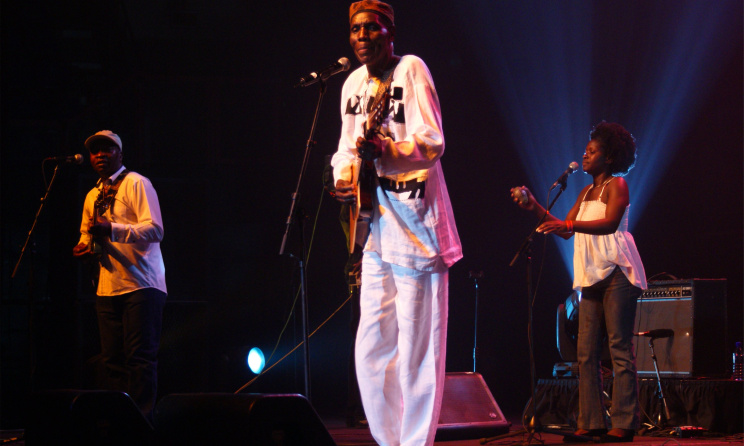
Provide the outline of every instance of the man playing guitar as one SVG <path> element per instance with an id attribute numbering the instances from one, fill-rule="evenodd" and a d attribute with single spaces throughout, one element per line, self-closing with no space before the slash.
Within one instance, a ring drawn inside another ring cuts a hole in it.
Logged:
<path id="1" fill-rule="evenodd" d="M 363 244 L 359 326 L 355 343 L 356 369 L 362 401 L 372 435 L 379 444 L 433 444 L 440 410 L 444 382 L 448 295 L 448 268 L 463 256 L 440 163 L 444 148 L 440 106 L 432 78 L 424 62 L 415 55 L 394 55 L 395 26 L 392 6 L 376 0 L 363 0 L 352 4 L 349 13 L 349 40 L 356 57 L 363 65 L 351 73 L 344 84 L 341 97 L 342 129 L 338 149 L 332 159 L 337 200 L 361 210 L 363 204 L 356 180 L 363 166 L 370 167 L 371 205 L 368 211 L 369 234 Z"/>
<path id="2" fill-rule="evenodd" d="M 84 143 L 90 154 L 90 164 L 101 178 L 86 196 L 80 230 L 81 234 L 79 242 L 73 249 L 73 255 L 79 259 L 92 261 L 100 266 L 97 276 L 96 305 L 101 346 L 100 360 L 102 381 L 95 384 L 100 388 L 127 392 L 147 418 L 151 419 L 157 388 L 157 359 L 162 323 L 162 315 L 167 293 L 163 260 L 159 245 L 163 235 L 163 224 L 157 195 L 149 179 L 135 172 L 128 172 L 122 163 L 122 145 L 120 137 L 107 129 L 90 136 Z"/>

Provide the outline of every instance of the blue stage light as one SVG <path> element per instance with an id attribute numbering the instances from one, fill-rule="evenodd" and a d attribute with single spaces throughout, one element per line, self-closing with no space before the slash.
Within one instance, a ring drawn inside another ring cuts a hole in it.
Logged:
<path id="1" fill-rule="evenodd" d="M 250 370 L 255 374 L 260 374 L 263 370 L 265 366 L 265 358 L 263 352 L 258 347 L 254 347 L 250 349 L 250 350 L 246 358 L 246 362 Z"/>
<path id="2" fill-rule="evenodd" d="M 630 231 L 639 219 L 667 165 L 679 145 L 691 120 L 696 118 L 696 106 L 717 80 L 724 65 L 740 42 L 740 5 L 736 0 L 709 2 L 690 0 L 634 2 L 609 2 L 587 1 L 558 2 L 546 0 L 510 2 L 474 1 L 458 3 L 459 13 L 472 24 L 468 34 L 482 69 L 492 75 L 491 97 L 510 130 L 509 138 L 526 168 L 528 178 L 514 187 L 525 183 L 543 205 L 548 205 L 548 188 L 572 161 L 580 162 L 591 128 L 602 120 L 621 123 L 637 138 L 638 162 L 627 178 L 631 194 Z M 574 203 L 580 191 L 592 178 L 577 173 L 569 178 L 566 190 L 550 212 L 562 219 Z M 552 237 L 561 252 L 568 275 L 572 276 L 573 243 Z"/>

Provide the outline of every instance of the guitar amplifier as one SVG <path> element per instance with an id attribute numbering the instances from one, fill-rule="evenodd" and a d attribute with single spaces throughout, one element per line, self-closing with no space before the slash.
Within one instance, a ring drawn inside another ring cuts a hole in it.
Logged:
<path id="1" fill-rule="evenodd" d="M 636 336 L 636 363 L 639 377 L 655 377 L 656 373 L 649 343 L 653 341 L 653 349 L 656 356 L 660 376 L 672 378 L 728 377 L 730 373 L 730 359 L 727 345 L 726 279 L 685 279 L 687 280 L 650 281 L 637 303 L 635 324 L 637 333 L 660 329 L 670 329 L 675 333 L 669 337 L 653 339 Z"/>

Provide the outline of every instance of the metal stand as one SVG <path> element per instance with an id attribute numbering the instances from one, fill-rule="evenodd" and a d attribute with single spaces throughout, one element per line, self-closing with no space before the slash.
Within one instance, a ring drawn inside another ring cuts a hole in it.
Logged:
<path id="1" fill-rule="evenodd" d="M 35 279 L 34 274 L 34 263 L 32 258 L 28 281 L 28 333 L 29 369 L 29 380 L 31 390 L 34 390 L 35 383 L 36 361 L 36 351 L 34 338 L 35 326 L 35 320 L 34 315 L 35 311 L 34 292 L 35 294 L 34 283 Z M 30 242 L 32 246 L 31 253 L 35 255 L 35 245 L 31 240 L 43 208 L 47 200 L 58 171 L 59 165 L 56 165 L 51 179 L 41 200 L 33 222 L 31 228 L 28 233 L 20 254 L 11 276 L 11 280 L 15 278 L 22 260 Z"/>
<path id="2" fill-rule="evenodd" d="M 572 436 L 561 431 L 552 430 L 544 428 L 540 425 L 536 415 L 536 376 L 534 354 L 533 325 L 533 304 L 531 247 L 532 239 L 537 229 L 543 222 L 555 203 L 566 187 L 565 179 L 561 184 L 561 188 L 536 225 L 524 241 L 520 248 L 508 266 L 512 267 L 520 256 L 525 256 L 526 262 L 526 282 L 528 313 L 528 337 L 532 399 L 531 397 L 532 415 L 530 421 L 524 429 L 494 437 L 482 439 L 479 443 L 484 444 L 503 438 L 525 434 L 529 434 L 528 439 L 523 443 L 526 445 L 532 444 L 535 433 L 541 432 Z M 593 441 L 590 437 L 573 436 L 576 440 Z"/>
<path id="3" fill-rule="evenodd" d="M 475 292 L 475 300 L 474 329 L 473 366 L 473 373 L 475 373 L 476 369 L 478 354 L 477 342 L 477 338 L 478 312 L 478 305 L 479 287 L 478 280 L 484 276 L 482 271 L 474 272 L 476 271 L 469 271 L 469 278 L 473 279 Z"/>
<path id="4" fill-rule="evenodd" d="M 31 229 L 29 231 L 18 260 L 11 275 L 11 279 L 15 278 L 15 276 L 18 270 L 19 266 L 28 246 L 30 240 L 38 222 L 39 217 L 46 202 L 57 174 L 59 164 L 54 169 L 53 175 L 43 197 L 42 197 L 40 201 L 40 205 L 35 216 Z"/>
<path id="5" fill-rule="evenodd" d="M 667 427 L 667 423 L 670 418 L 669 410 L 663 393 L 657 359 L 654 349 L 654 339 L 653 337 L 649 339 L 648 345 L 651 351 L 651 355 L 654 365 L 657 382 L 656 396 L 660 399 L 660 404 L 657 409 L 657 413 L 653 416 L 653 421 L 655 421 L 655 426 L 650 428 L 657 428 L 662 429 Z"/>
<path id="6" fill-rule="evenodd" d="M 314 139 L 314 135 L 317 125 L 321 105 L 324 94 L 326 90 L 326 83 L 322 78 L 318 82 L 320 86 L 318 101 L 316 107 L 309 137 L 307 141 L 302 164 L 295 190 L 293 194 L 289 214 L 286 221 L 286 226 L 280 250 L 279 255 L 284 255 L 288 237 L 295 220 L 301 221 L 302 216 L 297 216 L 295 209 L 300 196 L 299 192 L 307 167 L 311 150 L 315 143 Z M 290 253 L 290 256 L 298 259 L 300 277 L 303 341 L 304 373 L 304 386 L 305 396 L 309 401 L 311 400 L 310 387 L 310 367 L 308 341 L 309 337 L 308 316 L 308 305 L 307 298 L 305 266 L 306 260 L 305 244 L 302 227 L 300 223 L 301 241 L 301 256 L 298 258 Z"/>

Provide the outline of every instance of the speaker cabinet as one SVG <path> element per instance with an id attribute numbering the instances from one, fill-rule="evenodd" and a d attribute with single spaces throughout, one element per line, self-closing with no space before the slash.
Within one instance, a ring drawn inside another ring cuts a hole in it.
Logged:
<path id="1" fill-rule="evenodd" d="M 155 424 L 159 445 L 274 445 L 291 446 L 300 445 L 335 446 L 335 443 L 323 424 L 318 415 L 304 396 L 296 394 L 227 394 L 223 393 L 211 394 L 174 394 L 164 397 L 157 405 L 155 411 Z"/>
<path id="2" fill-rule="evenodd" d="M 435 441 L 445 441 L 486 437 L 503 434 L 508 432 L 510 424 L 505 418 L 485 382 L 480 374 L 471 372 L 446 373 L 442 405 Z"/>
<path id="3" fill-rule="evenodd" d="M 675 334 L 670 337 L 653 339 L 653 347 L 661 377 L 681 378 L 726 377 L 730 376 L 730 359 L 727 347 L 726 279 L 690 279 L 670 281 L 651 281 L 637 302 L 636 317 L 637 332 L 645 332 L 656 329 L 671 329 Z M 640 377 L 655 377 L 656 373 L 649 344 L 649 338 L 638 336 L 636 340 L 637 371 Z"/>
<path id="4" fill-rule="evenodd" d="M 38 392 L 31 395 L 27 412 L 27 423 L 25 429 L 25 441 L 29 446 L 42 445 L 58 446 L 97 445 L 119 446 L 140 445 L 155 445 L 154 429 L 144 417 L 130 397 L 125 392 L 78 390 L 66 389 Z"/>

